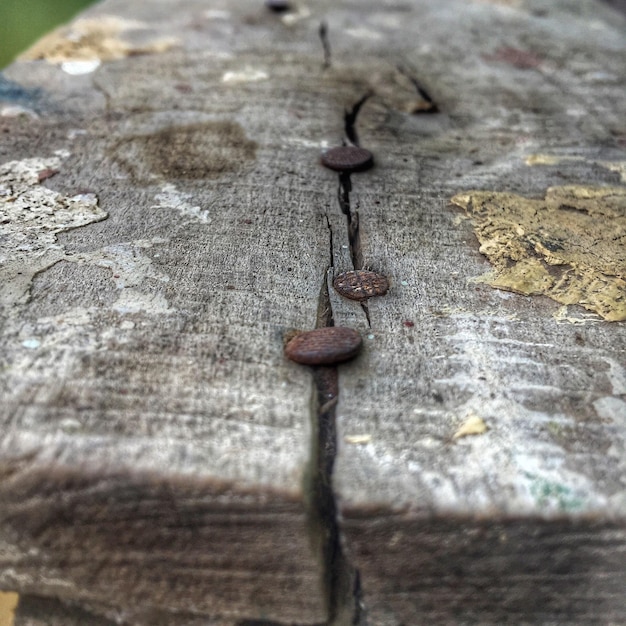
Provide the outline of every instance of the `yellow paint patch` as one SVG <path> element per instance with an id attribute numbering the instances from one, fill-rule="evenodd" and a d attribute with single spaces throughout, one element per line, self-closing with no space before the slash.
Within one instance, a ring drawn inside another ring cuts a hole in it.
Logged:
<path id="1" fill-rule="evenodd" d="M 626 188 L 576 186 L 549 187 L 543 200 L 529 199 L 515 194 L 480 191 L 458 194 L 451 201 L 467 211 L 480 244 L 480 250 L 494 266 L 494 270 L 480 279 L 493 287 L 526 295 L 545 295 L 564 305 L 578 304 L 610 321 L 626 320 Z"/>
<path id="2" fill-rule="evenodd" d="M 13 592 L 0 592 L 0 626 L 13 626 L 14 622 L 14 613 L 19 601 L 19 597 L 17 593 Z"/>
<path id="3" fill-rule="evenodd" d="M 22 60 L 35 60 L 44 59 L 51 63 L 60 64 L 70 61 L 116 60 L 131 55 L 160 52 L 170 49 L 177 41 L 172 38 L 163 38 L 150 41 L 143 45 L 135 45 L 121 39 L 120 35 L 127 31 L 143 29 L 147 26 L 140 22 L 122 19 L 114 16 L 103 16 L 96 19 L 83 18 L 53 31 L 41 39 L 19 57 Z"/>
<path id="4" fill-rule="evenodd" d="M 484 434 L 489 428 L 482 418 L 475 414 L 471 414 L 455 432 L 452 438 L 454 440 L 468 436 Z"/>

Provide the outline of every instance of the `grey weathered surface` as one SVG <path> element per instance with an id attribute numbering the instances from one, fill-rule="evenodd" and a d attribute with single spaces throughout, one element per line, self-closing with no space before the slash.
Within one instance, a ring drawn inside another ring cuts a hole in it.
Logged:
<path id="1" fill-rule="evenodd" d="M 546 187 L 565 184 L 620 185 L 618 175 L 575 161 L 544 168 L 525 165 L 527 155 L 541 153 L 623 161 L 624 153 L 614 139 L 626 116 L 623 94 L 626 65 L 624 21 L 616 17 L 617 28 L 572 11 L 566 4 L 539 18 L 526 8 L 483 13 L 467 2 L 443 15 L 440 7 L 423 10 L 413 25 L 426 52 L 411 58 L 443 112 L 428 118 L 391 115 L 373 99 L 359 115 L 360 142 L 375 153 L 377 168 L 353 179 L 353 203 L 359 207 L 364 265 L 391 276 L 393 287 L 385 298 L 370 301 L 371 331 L 360 315 L 367 348 L 362 358 L 340 371 L 341 394 L 337 411 L 339 447 L 334 479 L 345 543 L 360 574 L 371 624 L 413 624 L 417 614 L 426 623 L 591 623 L 596 620 L 618 623 L 626 620 L 625 567 L 626 459 L 626 327 L 575 311 L 578 324 L 559 319 L 560 305 L 546 298 L 515 295 L 472 280 L 490 270 L 461 212 L 450 206 L 449 199 L 463 190 L 479 189 L 512 192 L 529 197 L 543 197 Z M 534 51 L 539 67 L 523 69 L 484 58 L 504 46 Z M 470 416 L 480 416 L 490 429 L 481 436 L 452 439 L 459 426 Z M 358 306 L 336 303 L 335 323 L 354 322 Z M 389 42 L 368 42 L 371 57 L 392 53 Z M 353 445 L 350 438 L 366 435 L 370 442 Z"/>
<path id="2" fill-rule="evenodd" d="M 71 154 L 50 164 L 61 171 L 43 184 L 65 196 L 94 191 L 107 218 L 57 235 L 55 243 L 40 235 L 2 282 L 5 288 L 2 425 L 2 587 L 102 606 L 132 623 L 153 623 L 152 612 L 170 610 L 232 619 L 269 619 L 309 623 L 324 621 L 326 615 L 321 590 L 321 562 L 310 546 L 305 486 L 310 450 L 309 373 L 283 361 L 281 339 L 286 328 L 314 326 L 320 283 L 328 261 L 327 231 L 316 205 L 324 191 L 299 185 L 292 165 L 301 133 L 292 128 L 293 113 L 278 115 L 276 103 L 253 93 L 257 83 L 223 83 L 223 75 L 255 61 L 255 38 L 277 27 L 269 17 L 264 27 L 246 26 L 237 11 L 228 20 L 205 17 L 206 3 L 190 3 L 174 16 L 169 2 L 134 7 L 113 2 L 98 7 L 93 13 L 143 19 L 154 38 L 162 31 L 178 36 L 179 44 L 169 52 L 105 62 L 95 75 L 71 76 L 44 62 L 18 63 L 5 73 L 17 93 L 31 94 L 37 116 L 3 117 L 3 162 L 39 157 L 34 176 L 61 149 Z M 228 32 L 236 27 L 250 32 L 233 49 Z M 36 273 L 22 291 L 8 289 L 26 273 Z M 310 107 L 304 92 L 292 107 Z M 272 83 L 260 83 L 272 99 Z"/>
<path id="3" fill-rule="evenodd" d="M 88 13 L 143 21 L 146 28 L 124 31 L 113 21 L 97 54 L 112 57 L 91 73 L 70 75 L 74 68 L 41 61 L 17 62 L 4 74 L 0 150 L 6 234 L 2 275 L 3 354 L 0 459 L 0 587 L 23 593 L 23 623 L 40 624 L 45 610 L 81 622 L 81 611 L 130 624 L 252 624 L 251 619 L 310 625 L 328 619 L 319 536 L 335 528 L 309 502 L 317 437 L 310 427 L 314 391 L 308 370 L 282 358 L 284 333 L 316 327 L 321 284 L 359 262 L 390 277 L 390 293 L 367 304 L 371 329 L 361 305 L 329 292 L 334 322 L 362 329 L 366 348 L 356 362 L 340 366 L 334 487 L 344 551 L 360 574 L 363 619 L 370 624 L 548 622 L 625 622 L 626 331 L 623 322 L 611 322 L 542 297 L 511 294 L 474 280 L 489 270 L 464 211 L 449 204 L 454 195 L 480 188 L 542 199 L 548 186 L 623 186 L 626 53 L 623 18 L 592 2 L 315 3 L 278 16 L 255 2 L 147 2 L 135 5 L 109 0 Z M 352 176 L 351 208 L 360 212 L 360 241 L 353 254 L 337 197 L 338 175 L 319 166 L 320 149 L 342 141 L 344 112 L 369 93 L 355 123 L 361 144 L 374 152 L 375 168 Z M 419 99 L 408 75 L 421 82 L 438 104 L 440 113 L 412 114 Z M 481 418 L 489 429 L 481 435 L 453 438 L 468 417 Z M 65 44 L 49 60 L 84 58 L 85 50 Z M 332 63 L 325 68 L 318 26 L 326 22 Z M 554 165 L 526 165 L 533 153 L 568 159 Z M 47 168 L 60 170 L 40 183 L 36 173 Z M 31 206 L 53 206 L 33 218 Z"/>

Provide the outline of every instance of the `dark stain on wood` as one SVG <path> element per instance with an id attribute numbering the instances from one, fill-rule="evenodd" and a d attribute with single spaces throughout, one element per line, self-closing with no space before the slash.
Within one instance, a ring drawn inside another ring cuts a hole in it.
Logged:
<path id="1" fill-rule="evenodd" d="M 143 179 L 155 174 L 167 180 L 184 180 L 215 179 L 225 174 L 235 172 L 244 168 L 256 158 L 257 143 L 246 137 L 244 130 L 238 123 L 227 120 L 179 126 L 171 126 L 151 134 L 137 135 L 123 139 L 113 147 L 114 158 L 133 174 L 135 178 Z"/>

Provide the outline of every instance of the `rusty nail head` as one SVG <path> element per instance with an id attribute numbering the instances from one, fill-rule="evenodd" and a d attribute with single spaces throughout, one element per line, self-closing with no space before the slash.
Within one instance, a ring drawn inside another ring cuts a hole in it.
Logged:
<path id="1" fill-rule="evenodd" d="M 370 151 L 360 147 L 354 146 L 339 146 L 330 149 L 323 153 L 321 157 L 321 161 L 323 165 L 330 169 L 341 172 L 350 172 L 363 171 L 370 168 L 373 164 L 373 156 Z"/>
<path id="2" fill-rule="evenodd" d="M 340 274 L 333 280 L 333 286 L 337 292 L 347 298 L 355 300 L 364 300 L 372 297 L 381 296 L 387 293 L 389 286 L 388 280 L 385 276 L 369 270 L 351 270 Z"/>
<path id="3" fill-rule="evenodd" d="M 345 327 L 325 327 L 301 333 L 292 338 L 285 347 L 285 356 L 291 360 L 301 364 L 310 365 L 330 365 L 349 360 L 357 355 L 362 345 L 362 339 L 359 333 L 353 329 Z"/>

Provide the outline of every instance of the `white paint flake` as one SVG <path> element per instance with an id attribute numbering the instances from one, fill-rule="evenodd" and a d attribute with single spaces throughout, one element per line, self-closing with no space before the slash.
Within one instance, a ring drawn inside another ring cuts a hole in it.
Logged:
<path id="1" fill-rule="evenodd" d="M 80 60 L 66 61 L 61 64 L 61 69 L 68 74 L 74 76 L 88 74 L 94 72 L 101 64 L 100 59 L 85 60 Z"/>
<path id="2" fill-rule="evenodd" d="M 94 194 L 67 197 L 40 184 L 40 175 L 60 169 L 62 161 L 59 156 L 45 158 L 34 158 L 0 164 L 0 221 L 3 235 L 0 241 L 0 296 L 3 304 L 8 305 L 24 300 L 34 275 L 62 259 L 66 255 L 63 247 L 57 243 L 57 234 L 105 219 L 108 214 L 98 206 L 97 198 Z"/>
<path id="3" fill-rule="evenodd" d="M 210 222 L 209 211 L 191 202 L 192 194 L 179 191 L 174 184 L 165 184 L 162 188 L 162 192 L 154 196 L 157 203 L 150 208 L 164 208 L 173 209 L 179 212 L 182 216 L 205 224 Z"/>

